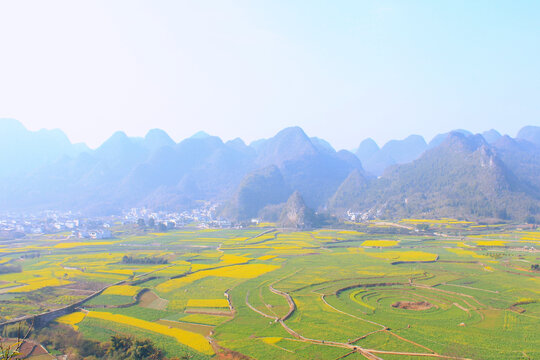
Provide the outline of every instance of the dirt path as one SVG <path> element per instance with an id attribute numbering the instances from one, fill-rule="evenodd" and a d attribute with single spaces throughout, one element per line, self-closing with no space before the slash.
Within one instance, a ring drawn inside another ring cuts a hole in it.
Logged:
<path id="1" fill-rule="evenodd" d="M 365 349 L 368 351 L 377 354 L 386 354 L 399 355 L 425 357 L 433 357 L 443 359 L 467 360 L 471 360 L 473 359 L 459 357 L 449 356 L 437 354 L 433 353 L 434 354 L 424 353 L 416 353 L 408 352 L 390 351 L 383 350 L 369 349 Z"/>
<path id="2" fill-rule="evenodd" d="M 463 298 L 466 298 L 472 300 L 477 303 L 480 307 L 484 309 L 488 308 L 487 306 L 481 303 L 474 297 L 470 295 L 462 293 L 445 290 L 437 288 L 433 286 L 424 285 L 416 284 L 410 284 L 413 286 L 434 291 L 436 291 L 448 294 L 458 299 L 467 305 L 470 309 L 467 309 L 461 306 L 457 306 L 461 309 L 465 311 L 470 315 L 469 311 L 471 310 L 475 312 L 479 315 L 482 320 L 486 320 L 484 314 L 480 311 L 481 309 L 476 306 L 471 305 L 468 301 Z M 454 301 L 453 305 L 457 305 Z"/>
<path id="3" fill-rule="evenodd" d="M 256 245 L 261 244 L 268 241 L 276 239 L 278 234 L 277 229 L 271 229 L 266 231 L 265 231 L 253 237 L 249 238 L 245 240 L 245 243 L 249 245 Z M 267 234 L 273 233 L 271 232 L 275 232 L 274 237 L 275 238 L 271 238 L 253 242 L 248 242 L 251 240 L 257 239 L 257 238 Z"/>
<path id="4" fill-rule="evenodd" d="M 445 283 L 441 283 L 441 285 L 443 285 L 459 287 L 476 290 L 483 291 L 487 292 L 494 293 L 498 294 L 499 292 L 500 291 L 496 291 L 484 289 L 467 286 L 463 285 L 451 284 Z"/>
<path id="5" fill-rule="evenodd" d="M 272 293 L 285 297 L 286 300 L 289 306 L 289 310 L 286 315 L 285 315 L 278 320 L 286 321 L 294 312 L 296 309 L 296 305 L 294 301 L 291 296 L 287 293 L 277 290 L 271 285 L 269 285 L 269 288 Z"/>
<path id="6" fill-rule="evenodd" d="M 410 285 L 417 287 L 445 293 L 456 296 L 456 295 L 462 297 L 468 298 L 474 301 L 479 305 L 483 307 L 487 307 L 485 305 L 479 302 L 476 298 L 472 296 L 467 294 L 440 289 L 437 288 L 432 286 L 419 284 L 414 284 L 414 283 Z M 465 300 L 461 299 L 462 302 L 463 300 L 466 304 L 467 303 Z M 472 305 L 468 304 L 468 305 L 472 307 Z"/>
<path id="7" fill-rule="evenodd" d="M 383 325 L 370 320 L 364 319 L 354 315 L 348 313 L 338 309 L 328 303 L 325 298 L 326 294 L 318 294 L 321 295 L 321 299 L 327 306 L 331 308 L 335 311 L 362 321 L 370 323 L 377 326 L 381 327 L 381 330 L 385 330 L 388 328 L 387 327 Z"/>
<path id="8" fill-rule="evenodd" d="M 373 334 L 380 332 L 385 331 L 385 329 L 378 329 L 380 330 L 376 330 L 363 335 L 357 338 L 352 340 L 348 343 L 353 344 L 355 344 L 354 343 L 367 337 Z"/>
<path id="9" fill-rule="evenodd" d="M 324 303 L 335 311 L 339 312 L 350 317 L 352 317 L 372 324 L 381 327 L 381 329 L 377 331 L 364 335 L 360 337 L 353 342 L 355 342 L 368 336 L 379 331 L 383 331 L 403 341 L 407 342 L 424 349 L 428 351 L 433 354 L 436 354 L 436 352 L 429 348 L 425 346 L 405 338 L 391 331 L 390 331 L 388 327 L 382 324 L 369 320 L 354 315 L 338 309 L 327 302 L 325 298 L 326 294 L 323 294 L 312 291 L 317 294 L 321 295 L 321 299 Z M 334 293 L 337 294 L 344 289 L 339 289 Z M 351 286 L 344 288 L 351 288 Z"/>
<path id="10" fill-rule="evenodd" d="M 336 360 L 340 360 L 345 358 L 355 353 L 355 351 L 353 351 L 346 353 L 346 354 L 335 359 Z"/>
<path id="11" fill-rule="evenodd" d="M 385 326 L 381 324 L 365 319 L 359 317 L 340 310 L 329 304 L 324 297 L 326 296 L 321 294 L 321 298 L 324 303 L 331 308 L 336 311 L 344 314 L 351 317 L 376 325 L 381 327 L 381 329 L 364 335 L 352 342 L 355 342 L 368 336 L 375 333 L 382 331 L 394 336 L 403 341 L 408 342 L 419 347 L 424 349 L 434 354 L 437 353 L 429 348 L 425 346 L 407 339 L 400 336 L 391 331 Z"/>
<path id="12" fill-rule="evenodd" d="M 249 302 L 249 291 L 247 291 L 245 300 L 245 304 L 252 310 L 261 315 L 267 318 L 271 319 L 275 321 L 278 321 L 279 318 L 276 316 L 272 316 L 265 313 L 252 306 Z"/>
<path id="13" fill-rule="evenodd" d="M 257 289 L 259 289 L 258 293 L 260 301 L 264 304 L 267 310 L 273 315 L 277 317 L 279 317 L 277 313 L 273 310 L 272 305 L 265 302 L 262 293 L 262 291 L 264 287 L 260 287 Z"/>
<path id="14" fill-rule="evenodd" d="M 224 294 L 227 300 L 230 311 L 234 314 L 237 312 L 232 304 L 232 303 L 230 295 L 230 289 L 227 289 Z"/>
<path id="15" fill-rule="evenodd" d="M 322 340 L 307 338 L 290 328 L 282 319 L 273 317 L 262 312 L 250 305 L 248 300 L 249 292 L 246 295 L 246 304 L 249 308 L 263 316 L 275 320 L 290 334 L 295 338 L 287 340 L 300 341 L 308 343 L 345 348 L 359 353 L 369 360 L 384 360 L 376 355 L 378 353 L 385 354 L 389 354 L 415 356 L 421 356 L 434 357 L 444 359 L 469 360 L 465 358 L 440 355 L 434 352 L 430 349 L 424 346 L 420 345 L 391 332 L 383 325 L 372 322 L 373 323 L 382 327 L 384 329 L 378 330 L 387 332 L 400 339 L 419 346 L 431 352 L 431 353 L 396 352 L 373 349 L 366 349 L 359 346 L 348 343 L 344 343 L 326 340 Z M 371 322 L 371 321 L 363 319 L 341 311 L 328 304 L 323 297 L 323 301 L 334 310 L 364 321 Z M 287 293 L 282 292 L 280 293 L 285 294 L 290 297 Z"/>
<path id="16" fill-rule="evenodd" d="M 465 308 L 457 303 L 455 302 L 454 301 L 453 305 L 464 311 L 468 313 L 469 311 L 469 309 Z"/>
<path id="17" fill-rule="evenodd" d="M 294 337 L 287 340 L 298 341 L 321 345 L 338 347 L 352 350 L 345 357 L 349 355 L 353 352 L 359 353 L 367 359 L 372 360 L 383 360 L 375 354 L 387 354 L 411 356 L 416 356 L 431 357 L 443 359 L 470 360 L 465 358 L 448 356 L 439 354 L 427 347 L 405 338 L 389 330 L 388 326 L 369 320 L 365 319 L 338 309 L 327 302 L 325 298 L 326 294 L 319 293 L 315 291 L 311 292 L 320 295 L 322 302 L 327 306 L 337 312 L 345 315 L 380 327 L 380 329 L 361 336 L 347 343 L 343 343 L 334 341 L 306 338 L 288 326 L 285 322 L 297 309 L 293 298 L 286 292 L 275 289 L 274 286 L 278 282 L 295 274 L 295 272 L 269 285 L 270 291 L 285 298 L 287 300 L 289 307 L 288 313 L 282 317 L 272 316 L 261 311 L 252 306 L 249 302 L 249 290 L 246 294 L 245 302 L 248 307 L 260 315 L 280 323 L 284 330 Z M 358 345 L 354 345 L 354 343 L 371 335 L 379 332 L 385 332 L 401 340 L 409 343 L 428 351 L 428 353 L 390 351 L 364 348 Z M 456 293 L 439 289 L 434 289 L 429 286 L 425 286 L 412 284 L 410 285 L 446 292 L 454 295 L 461 295 L 460 293 Z M 475 298 L 469 295 L 463 294 L 465 296 L 474 300 L 479 303 Z"/>

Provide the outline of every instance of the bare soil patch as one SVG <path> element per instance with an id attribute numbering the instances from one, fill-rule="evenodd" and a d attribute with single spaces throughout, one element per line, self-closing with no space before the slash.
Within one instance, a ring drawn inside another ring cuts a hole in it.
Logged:
<path id="1" fill-rule="evenodd" d="M 145 291 L 140 297 L 139 301 L 139 305 L 143 307 L 158 310 L 164 310 L 167 308 L 169 301 L 160 297 L 152 291 Z"/>
<path id="2" fill-rule="evenodd" d="M 425 301 L 416 302 L 406 301 L 398 301 L 391 305 L 392 307 L 410 310 L 426 310 L 431 308 L 434 306 L 430 303 Z"/>
<path id="3" fill-rule="evenodd" d="M 98 291 L 111 284 L 109 284 L 104 282 L 100 282 L 82 281 L 79 280 L 75 282 L 64 286 L 62 287 L 72 290 L 93 291 L 93 292 Z"/>

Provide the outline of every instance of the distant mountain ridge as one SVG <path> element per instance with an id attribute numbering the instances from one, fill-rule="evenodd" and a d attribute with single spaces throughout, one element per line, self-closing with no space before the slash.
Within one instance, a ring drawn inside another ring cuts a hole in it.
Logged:
<path id="1" fill-rule="evenodd" d="M 537 216 L 540 211 L 540 184 L 537 179 L 540 172 L 540 149 L 533 144 L 511 140 L 509 145 L 499 141 L 493 147 L 480 135 L 467 135 L 462 132 L 451 132 L 439 145 L 428 150 L 418 159 L 413 162 L 388 168 L 380 178 L 370 182 L 368 186 L 354 182 L 344 182 L 334 196 L 332 205 L 334 209 L 345 209 L 360 213 L 366 217 L 451 217 L 474 218 L 523 219 Z M 530 170 L 524 170 L 520 161 L 530 165 Z M 527 157 L 523 157 L 526 150 Z"/>
<path id="2" fill-rule="evenodd" d="M 146 206 L 158 210 L 190 209 L 202 201 L 222 202 L 221 215 L 237 221 L 246 221 L 256 217 L 271 217 L 277 221 L 292 193 L 308 208 L 340 216 L 354 211 L 365 218 L 414 216 L 438 216 L 480 218 L 538 219 L 540 212 L 540 127 L 524 127 L 514 139 L 493 129 L 476 136 L 463 129 L 439 135 L 428 143 L 420 136 L 412 135 L 402 140 L 391 140 L 381 148 L 371 139 L 363 140 L 354 154 L 345 150 L 337 151 L 324 139 L 309 136 L 299 127 L 286 128 L 270 138 L 259 140 L 247 145 L 240 139 L 223 142 L 220 138 L 201 132 L 176 144 L 163 129 L 151 129 L 145 137 L 134 138 L 118 131 L 93 151 L 82 144 L 72 144 L 60 130 L 29 131 L 14 119 L 0 119 L 0 158 L 6 166 L 0 169 L 0 211 L 30 211 L 44 209 L 78 210 L 90 214 L 117 213 L 126 208 Z"/>
<path id="3" fill-rule="evenodd" d="M 374 175 L 379 176 L 390 166 L 397 164 L 401 164 L 410 162 L 418 158 L 428 147 L 423 137 L 416 135 L 411 135 L 402 140 L 392 140 L 386 143 L 383 147 L 379 149 L 375 142 L 371 139 L 367 139 L 362 142 L 356 153 L 366 171 Z"/>
<path id="4" fill-rule="evenodd" d="M 8 176 L 17 176 L 25 172 L 31 171 L 52 163 L 60 159 L 64 156 L 75 156 L 81 153 L 91 151 L 85 144 L 72 144 L 64 133 L 60 129 L 49 130 L 29 131 L 19 122 L 13 119 L 0 119 L 0 165 L 0 178 Z"/>

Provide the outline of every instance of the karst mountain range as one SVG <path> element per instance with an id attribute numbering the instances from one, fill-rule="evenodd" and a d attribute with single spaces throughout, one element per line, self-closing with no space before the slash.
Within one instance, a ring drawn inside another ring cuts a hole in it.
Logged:
<path id="1" fill-rule="evenodd" d="M 161 129 L 150 130 L 144 138 L 129 137 L 123 132 L 115 133 L 94 151 L 83 144 L 72 144 L 61 130 L 28 131 L 18 120 L 0 118 L 0 212 L 40 211 L 45 209 L 78 211 L 91 215 L 109 215 L 134 207 L 146 207 L 156 210 L 179 210 L 197 207 L 204 201 L 219 203 L 219 215 L 234 221 L 247 221 L 253 218 L 275 220 L 288 204 L 300 204 L 318 213 L 341 218 L 351 214 L 363 219 L 417 217 L 439 217 L 540 221 L 540 127 L 528 126 L 521 129 L 515 138 L 490 130 L 477 135 L 462 129 L 438 135 L 428 143 L 421 136 L 412 135 L 402 140 L 393 140 L 380 147 L 371 139 L 359 134 L 359 147 L 352 151 L 343 150 L 337 151 L 324 139 L 309 136 L 299 127 L 285 128 L 272 137 L 247 144 L 239 138 L 226 142 L 202 132 L 176 143 Z"/>

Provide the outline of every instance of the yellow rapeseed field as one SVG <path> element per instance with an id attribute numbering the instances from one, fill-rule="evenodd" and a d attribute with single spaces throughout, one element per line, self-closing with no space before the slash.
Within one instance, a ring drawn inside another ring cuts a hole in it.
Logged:
<path id="1" fill-rule="evenodd" d="M 399 242 L 395 240 L 367 240 L 362 243 L 362 246 L 373 247 L 389 247 L 396 246 Z"/>
<path id="2" fill-rule="evenodd" d="M 484 241 L 478 241 L 475 243 L 479 246 L 495 246 L 499 247 L 505 246 L 506 242 L 507 241 L 495 240 L 489 240 Z"/>
<path id="3" fill-rule="evenodd" d="M 105 295 L 116 295 L 131 296 L 135 296 L 141 289 L 141 288 L 137 286 L 125 285 L 115 285 L 117 286 L 112 286 L 106 289 L 103 293 Z"/>
<path id="4" fill-rule="evenodd" d="M 262 256 L 256 259 L 261 260 L 269 260 L 276 257 L 276 255 L 266 255 Z"/>
<path id="5" fill-rule="evenodd" d="M 263 342 L 271 345 L 275 344 L 282 340 L 282 338 L 280 337 L 263 337 L 265 338 L 260 338 Z"/>
<path id="6" fill-rule="evenodd" d="M 143 320 L 136 318 L 118 314 L 114 314 L 106 312 L 91 311 L 86 315 L 89 317 L 122 324 L 139 328 L 174 338 L 180 343 L 190 347 L 204 354 L 213 355 L 214 352 L 211 346 L 204 336 L 196 333 L 177 328 L 172 328 L 164 325 Z"/>
<path id="7" fill-rule="evenodd" d="M 370 256 L 387 260 L 395 261 L 410 262 L 421 262 L 434 261 L 438 259 L 438 255 L 421 251 L 406 251 L 402 252 L 398 251 L 387 251 L 378 253 L 368 252 L 365 253 Z"/>
<path id="8" fill-rule="evenodd" d="M 201 307 L 220 308 L 225 307 L 223 308 L 228 308 L 229 306 L 228 301 L 225 299 L 189 299 L 187 303 L 187 307 Z"/>
<path id="9" fill-rule="evenodd" d="M 8 292 L 12 293 L 29 292 L 41 289 L 41 288 L 59 286 L 66 285 L 71 283 L 70 281 L 53 278 L 39 278 L 25 281 L 26 285 L 9 290 Z"/>
<path id="10" fill-rule="evenodd" d="M 248 262 L 251 259 L 247 257 L 238 255 L 228 254 L 223 254 L 225 255 L 221 256 L 221 261 L 225 264 L 239 264 Z"/>
<path id="11" fill-rule="evenodd" d="M 77 332 L 79 326 L 75 325 L 79 323 L 85 318 L 86 314 L 83 312 L 73 312 L 75 313 L 68 314 L 60 317 L 55 320 L 56 322 L 69 325 L 73 327 Z"/>
<path id="12" fill-rule="evenodd" d="M 197 280 L 210 276 L 248 279 L 257 277 L 261 275 L 279 268 L 280 266 L 263 264 L 248 264 L 244 265 L 236 265 L 215 269 L 204 270 L 179 278 L 169 280 L 156 286 L 157 291 L 169 292 L 180 288 Z"/>
<path id="13" fill-rule="evenodd" d="M 195 263 L 191 265 L 191 271 L 193 272 L 208 269 L 214 268 L 221 265 L 217 264 L 219 263 L 213 264 L 199 264 Z"/>
<path id="14" fill-rule="evenodd" d="M 117 243 L 114 241 L 103 242 L 99 242 L 95 241 L 97 242 L 65 242 L 59 243 L 53 246 L 54 248 L 63 249 L 69 249 L 77 247 L 86 246 L 108 245 L 109 245 Z"/>

